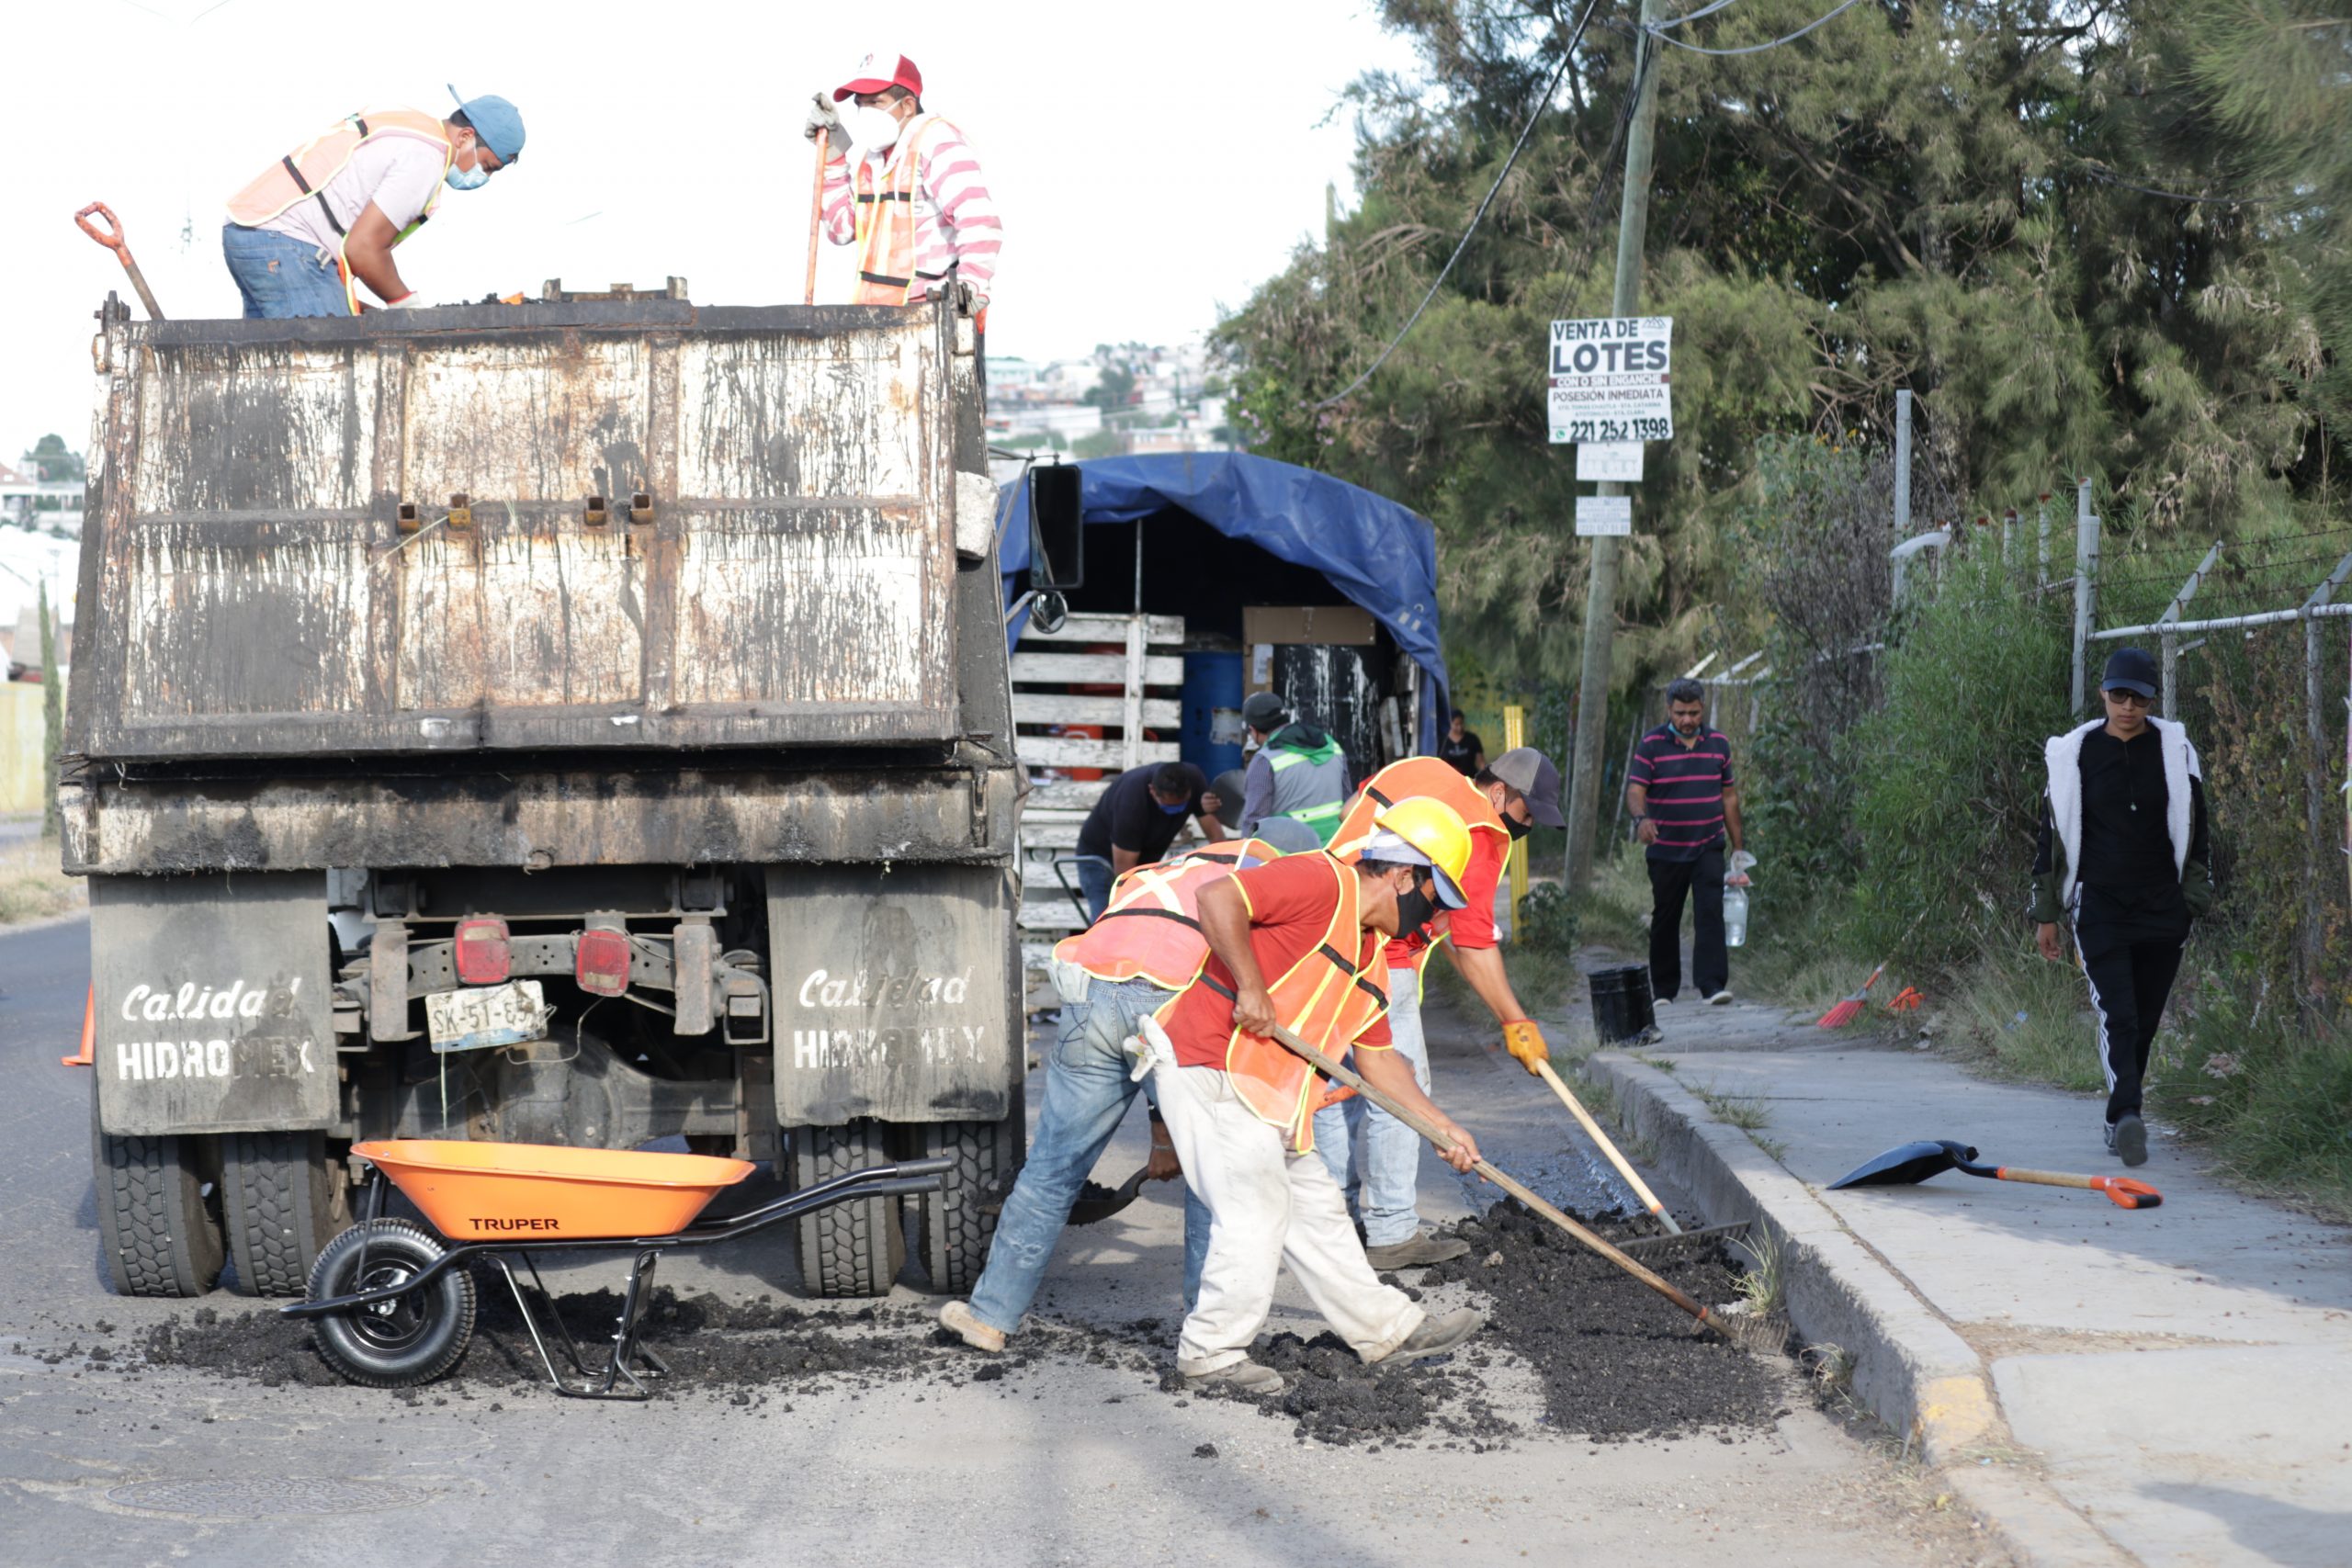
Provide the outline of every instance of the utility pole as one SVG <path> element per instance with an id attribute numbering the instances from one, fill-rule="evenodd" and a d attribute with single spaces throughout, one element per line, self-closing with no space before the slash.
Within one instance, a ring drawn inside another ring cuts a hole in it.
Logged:
<path id="1" fill-rule="evenodd" d="M 1619 580 L 1620 539 L 1603 535 L 1592 538 L 1567 827 L 1567 889 L 1578 893 L 1589 886 L 1595 860 L 1599 801 L 1612 671 L 1614 616 Z M 1657 107 L 1657 43 L 1649 30 L 1660 17 L 1660 0 L 1642 0 L 1636 57 L 1636 102 L 1628 132 L 1611 314 L 1623 319 L 1638 313 L 1654 155 L 1654 133 Z M 1604 480 L 1598 493 L 1611 497 L 1628 493 L 1625 484 Z"/>

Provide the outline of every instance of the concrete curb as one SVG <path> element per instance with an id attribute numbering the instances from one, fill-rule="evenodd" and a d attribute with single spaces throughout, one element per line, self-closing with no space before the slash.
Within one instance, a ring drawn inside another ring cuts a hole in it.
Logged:
<path id="1" fill-rule="evenodd" d="M 1742 1130 L 1721 1122 L 1671 1075 L 1617 1053 L 1600 1053 L 1585 1061 L 1583 1074 L 1612 1091 L 1620 1126 L 1655 1150 L 1654 1166 L 1690 1193 L 1710 1224 L 1747 1220 L 1770 1231 L 1781 1247 L 1791 1317 L 1807 1344 L 1839 1346 L 1851 1359 L 1854 1395 L 1940 1472 L 1952 1494 L 2021 1563 L 2048 1568 L 2112 1568 L 2136 1562 L 2061 1499 L 2010 1436 L 1984 1359 L 1831 1211 Z"/>

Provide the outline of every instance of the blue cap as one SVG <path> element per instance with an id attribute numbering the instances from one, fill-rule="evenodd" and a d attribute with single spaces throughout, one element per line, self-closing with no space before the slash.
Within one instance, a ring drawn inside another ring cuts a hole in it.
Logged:
<path id="1" fill-rule="evenodd" d="M 2126 647 L 2117 650 L 2107 662 L 2101 682 L 2102 690 L 2125 690 L 2153 701 L 2158 694 L 2160 673 L 2155 660 L 2145 651 L 2136 648 Z"/>
<path id="2" fill-rule="evenodd" d="M 520 113 L 509 100 L 498 96 L 487 95 L 469 99 L 458 98 L 458 107 L 480 138 L 503 163 L 513 163 L 520 156 L 526 137 Z M 453 85 L 448 88 L 454 99 L 459 97 Z"/>

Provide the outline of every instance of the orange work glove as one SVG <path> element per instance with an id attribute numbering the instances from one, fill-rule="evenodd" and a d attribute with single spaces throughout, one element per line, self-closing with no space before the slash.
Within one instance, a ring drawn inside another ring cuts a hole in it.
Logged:
<path id="1" fill-rule="evenodd" d="M 1541 1064 L 1548 1062 L 1548 1048 L 1539 1026 L 1533 1020 L 1521 1019 L 1506 1021 L 1503 1026 L 1504 1043 L 1510 1055 L 1523 1065 L 1531 1074 L 1536 1073 Z"/>

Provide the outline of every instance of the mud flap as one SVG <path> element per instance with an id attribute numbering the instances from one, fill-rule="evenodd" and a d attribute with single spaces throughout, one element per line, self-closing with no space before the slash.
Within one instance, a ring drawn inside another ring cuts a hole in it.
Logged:
<path id="1" fill-rule="evenodd" d="M 896 1123 L 948 1121 L 996 1122 L 1007 1115 L 1022 1063 L 1015 998 L 1017 947 L 1008 937 L 1014 908 L 1008 874 L 1001 865 L 895 864 L 777 867 L 767 872 L 775 1023 L 776 1111 L 784 1126 L 838 1125 L 867 1116 Z"/>
<path id="2" fill-rule="evenodd" d="M 104 1132 L 125 1137 L 217 1132 L 323 1130 L 334 1124 L 339 1108 L 338 1067 L 332 1025 L 331 951 L 323 872 L 90 878 L 98 1117 Z"/>

